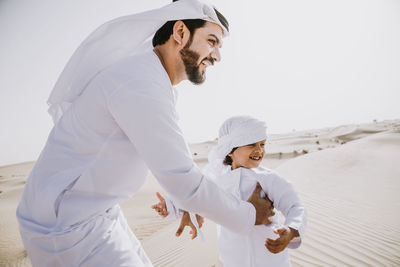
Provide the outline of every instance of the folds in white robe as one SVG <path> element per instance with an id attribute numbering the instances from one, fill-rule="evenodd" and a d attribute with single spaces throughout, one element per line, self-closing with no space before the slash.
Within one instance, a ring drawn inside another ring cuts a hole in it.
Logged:
<path id="1" fill-rule="evenodd" d="M 222 190 L 203 175 L 194 163 L 177 121 L 175 108 L 176 92 L 172 86 L 167 73 L 155 53 L 152 51 L 126 58 L 99 73 L 91 80 L 82 94 L 63 115 L 51 131 L 46 144 L 29 177 L 17 211 L 17 216 L 25 246 L 35 266 L 45 266 L 40 259 L 32 255 L 43 249 L 47 259 L 51 255 L 60 261 L 73 262 L 71 257 L 74 253 L 88 257 L 99 244 L 97 239 L 90 238 L 90 232 L 96 233 L 106 228 L 99 226 L 106 211 L 122 201 L 131 197 L 143 185 L 149 169 L 167 192 L 185 209 L 201 214 L 235 231 L 244 232 L 249 231 L 255 222 L 255 210 L 252 205 Z M 101 255 L 106 258 L 113 258 L 118 251 L 111 249 L 110 256 L 106 252 Z M 87 235 L 80 234 L 94 220 Z M 66 246 L 65 239 L 73 240 Z M 64 250 L 69 250 L 72 254 L 64 254 Z M 131 246 L 136 247 L 137 240 Z"/>
<path id="2" fill-rule="evenodd" d="M 234 170 L 228 170 L 223 176 L 215 178 L 216 183 L 226 191 L 235 195 L 243 200 L 247 200 L 254 190 L 258 181 L 262 187 L 261 197 L 267 195 L 274 205 L 275 209 L 282 212 L 286 220 L 283 224 L 294 229 L 298 230 L 300 237 L 293 240 L 289 243 L 288 248 L 296 248 L 300 246 L 305 231 L 306 223 L 306 212 L 304 207 L 292 185 L 281 177 L 276 173 L 268 169 L 261 167 L 252 169 L 242 168 L 238 168 Z M 224 267 L 281 267 L 290 266 L 289 256 L 287 247 L 284 251 L 277 254 L 270 253 L 265 246 L 266 238 L 275 239 L 279 237 L 273 231 L 281 225 L 277 211 L 274 216 L 270 218 L 273 224 L 253 226 L 251 230 L 246 234 L 234 231 L 220 225 L 217 226 L 218 238 L 218 245 L 220 257 L 224 264 Z M 178 218 L 181 214 L 181 208 L 177 207 L 173 201 L 167 199 L 167 206 L 169 213 L 168 218 Z"/>

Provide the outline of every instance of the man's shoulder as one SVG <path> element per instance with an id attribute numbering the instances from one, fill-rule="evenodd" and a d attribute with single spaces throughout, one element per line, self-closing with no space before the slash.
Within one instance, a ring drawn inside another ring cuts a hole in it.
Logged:
<path id="1" fill-rule="evenodd" d="M 116 63 L 105 70 L 98 76 L 103 86 L 104 90 L 109 92 L 105 94 L 111 95 L 115 92 L 121 90 L 134 91 L 139 94 L 145 94 L 151 96 L 162 97 L 163 95 L 167 96 L 171 95 L 170 91 L 171 85 L 168 76 L 162 66 L 158 61 L 157 56 L 151 51 L 149 52 L 135 55 L 124 59 Z"/>
<path id="2" fill-rule="evenodd" d="M 167 79 L 168 75 L 156 56 L 152 50 L 145 52 L 127 57 L 117 62 L 103 71 L 101 75 L 103 78 L 116 80 L 119 83 L 124 83 L 138 81 L 157 83 L 168 85 L 171 83 Z"/>

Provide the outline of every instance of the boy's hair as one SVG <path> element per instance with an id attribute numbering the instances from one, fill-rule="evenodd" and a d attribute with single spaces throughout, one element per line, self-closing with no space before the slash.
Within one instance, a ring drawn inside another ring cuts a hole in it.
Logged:
<path id="1" fill-rule="evenodd" d="M 169 39 L 173 31 L 173 27 L 177 20 L 173 21 L 167 21 L 161 28 L 157 30 L 152 40 L 153 47 L 166 43 Z M 206 22 L 205 20 L 199 19 L 185 19 L 187 20 L 182 20 L 182 21 L 190 31 L 190 38 L 189 42 L 191 42 L 194 33 L 197 28 L 199 28 L 203 27 Z M 218 10 L 214 8 L 214 10 L 221 24 L 229 31 L 229 24 L 227 20 Z M 179 1 L 177 0 L 173 0 L 173 2 Z"/>
<path id="2" fill-rule="evenodd" d="M 232 158 L 228 155 L 227 154 L 223 162 L 224 165 L 232 165 Z M 236 148 L 233 148 L 231 152 L 229 154 L 233 153 L 238 147 L 234 147 Z"/>

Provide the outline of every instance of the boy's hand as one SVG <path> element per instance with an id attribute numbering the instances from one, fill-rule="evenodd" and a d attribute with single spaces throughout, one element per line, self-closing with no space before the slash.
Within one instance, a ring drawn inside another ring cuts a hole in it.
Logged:
<path id="1" fill-rule="evenodd" d="M 296 236 L 298 236 L 298 231 L 294 229 L 290 228 L 286 226 L 283 226 L 273 231 L 280 236 L 280 237 L 275 240 L 274 240 L 267 238 L 266 241 L 265 245 L 266 247 L 270 252 L 275 254 L 280 252 L 284 250 L 292 239 Z"/>
<path id="2" fill-rule="evenodd" d="M 275 215 L 274 208 L 272 202 L 266 197 L 267 198 L 262 198 L 260 197 L 260 193 L 262 190 L 261 186 L 258 182 L 257 185 L 249 199 L 247 201 L 251 203 L 255 207 L 256 211 L 256 218 L 255 225 L 267 224 L 271 224 L 273 222 L 268 218 Z"/>
<path id="3" fill-rule="evenodd" d="M 191 229 L 190 234 L 192 234 L 192 239 L 196 238 L 197 236 L 197 230 L 190 218 L 190 214 L 186 211 L 184 211 L 184 213 L 181 219 L 181 222 L 179 228 L 177 229 L 176 236 L 180 236 L 186 226 L 189 226 Z M 199 227 L 200 228 L 201 228 L 204 222 L 204 218 L 201 216 L 197 214 L 196 213 L 196 217 Z"/>
<path id="4" fill-rule="evenodd" d="M 152 206 L 152 208 L 157 211 L 160 216 L 164 217 L 168 216 L 169 212 L 168 213 L 165 200 L 158 191 L 157 193 L 156 191 L 156 196 L 158 197 L 159 201 L 160 202 Z"/>

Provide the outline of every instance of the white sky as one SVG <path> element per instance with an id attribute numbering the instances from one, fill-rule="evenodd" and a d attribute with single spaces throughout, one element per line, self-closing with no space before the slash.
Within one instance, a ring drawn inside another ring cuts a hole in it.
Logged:
<path id="1" fill-rule="evenodd" d="M 177 87 L 180 93 L 178 108 L 182 127 L 189 142 L 199 142 L 216 138 L 219 125 L 231 115 L 248 114 L 267 121 L 271 133 L 335 126 L 342 124 L 367 122 L 377 120 L 400 118 L 400 19 L 400 0 L 296 0 L 278 1 L 264 0 L 228 1 L 212 1 L 227 18 L 231 26 L 231 36 L 225 39 L 222 51 L 222 61 L 207 70 L 207 80 L 204 85 L 194 86 L 186 82 Z M 70 0 L 66 1 L 42 0 L 0 0 L 0 166 L 8 164 L 37 159 L 52 126 L 51 118 L 47 113 L 47 98 L 58 76 L 74 50 L 89 33 L 102 23 L 113 18 L 161 6 L 170 2 L 166 0 Z"/>

